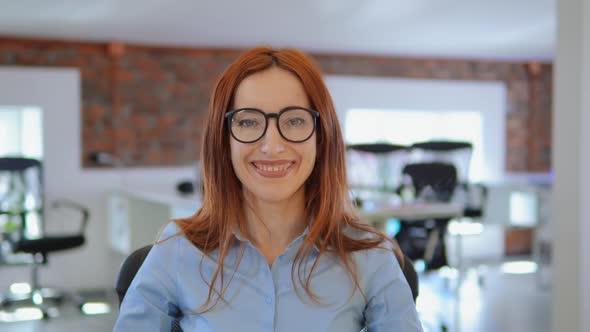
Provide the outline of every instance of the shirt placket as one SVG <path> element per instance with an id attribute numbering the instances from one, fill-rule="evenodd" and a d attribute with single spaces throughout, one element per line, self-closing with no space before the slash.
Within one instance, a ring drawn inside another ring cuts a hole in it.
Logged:
<path id="1" fill-rule="evenodd" d="M 256 248 L 248 241 L 246 241 L 249 250 L 253 253 L 257 260 L 260 260 L 262 268 L 258 279 L 261 281 L 262 297 L 258 300 L 262 302 L 258 304 L 253 303 L 253 305 L 258 305 L 262 308 L 263 316 L 261 317 L 262 327 L 261 331 L 274 332 L 275 328 L 276 306 L 275 284 L 272 270 L 269 266 L 265 258 L 260 251 Z"/>

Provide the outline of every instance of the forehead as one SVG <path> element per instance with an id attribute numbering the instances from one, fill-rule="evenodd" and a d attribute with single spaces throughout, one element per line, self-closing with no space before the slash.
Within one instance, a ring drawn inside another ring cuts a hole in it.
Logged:
<path id="1" fill-rule="evenodd" d="M 238 86 L 235 93 L 233 107 L 235 108 L 252 107 L 259 108 L 267 112 L 277 112 L 283 108 L 289 106 L 295 106 L 310 107 L 307 95 L 301 82 L 293 73 L 278 67 L 272 67 L 268 69 L 251 75 L 245 78 Z"/>

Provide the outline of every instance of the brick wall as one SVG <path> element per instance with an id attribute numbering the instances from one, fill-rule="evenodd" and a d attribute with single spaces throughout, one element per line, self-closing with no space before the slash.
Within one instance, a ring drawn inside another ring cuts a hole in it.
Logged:
<path id="1" fill-rule="evenodd" d="M 240 53 L 236 50 L 145 47 L 133 45 L 0 38 L 0 65 L 75 67 L 80 69 L 82 81 L 82 163 L 87 167 L 93 166 L 85 157 L 89 152 L 98 150 L 111 152 L 122 158 L 127 165 L 140 166 L 154 166 L 187 165 L 198 159 L 200 140 L 210 92 L 215 81 L 224 68 Z M 550 169 L 552 64 L 543 64 L 531 66 L 523 63 L 465 60 L 406 58 L 328 54 L 313 54 L 325 74 L 337 74 L 410 78 L 469 80 L 494 80 L 504 82 L 508 88 L 506 137 L 507 145 L 507 171 L 546 171 Z"/>

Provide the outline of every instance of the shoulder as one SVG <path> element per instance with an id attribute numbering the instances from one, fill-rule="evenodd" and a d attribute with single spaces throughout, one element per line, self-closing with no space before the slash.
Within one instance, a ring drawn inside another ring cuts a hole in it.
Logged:
<path id="1" fill-rule="evenodd" d="M 180 236 L 184 236 L 182 230 L 174 220 L 170 220 L 162 225 L 162 227 L 159 233 L 158 240 L 158 242 L 165 240 L 169 238 L 172 238 Z"/>
<path id="2" fill-rule="evenodd" d="M 157 253 L 157 255 L 160 259 L 169 260 L 175 259 L 181 261 L 190 260 L 196 258 L 200 258 L 207 256 L 194 244 L 187 237 L 180 226 L 174 221 L 170 221 L 164 224 L 157 239 L 153 245 L 151 251 Z"/>
<path id="3" fill-rule="evenodd" d="M 158 253 L 161 255 L 165 255 L 176 254 L 184 247 L 193 245 L 188 241 L 182 230 L 175 221 L 169 221 L 163 225 L 157 237 L 157 240 L 153 243 L 152 247 L 151 252 Z"/>
<path id="4" fill-rule="evenodd" d="M 394 245 L 390 242 L 384 239 L 378 246 L 368 249 L 356 251 L 351 253 L 351 259 L 355 262 L 360 280 L 364 281 L 367 288 L 375 281 L 375 278 L 389 278 L 394 279 L 404 274 L 403 273 L 400 264 L 394 252 Z M 368 232 L 364 234 L 359 234 L 359 239 L 367 239 L 374 238 L 377 236 Z"/>
<path id="5" fill-rule="evenodd" d="M 371 248 L 357 251 L 352 253 L 356 260 L 366 268 L 370 270 L 379 268 L 385 265 L 399 265 L 394 250 L 393 244 L 386 240 L 383 240 L 378 246 Z M 375 237 L 369 234 L 365 238 L 370 238 Z"/>
<path id="6" fill-rule="evenodd" d="M 385 262 L 395 258 L 394 248 L 393 244 L 386 239 L 384 239 L 375 247 L 368 249 L 361 250 L 353 252 L 353 256 L 359 256 L 362 258 L 367 260 L 366 263 L 371 264 L 379 265 Z M 378 241 L 379 239 L 378 235 L 376 234 L 360 230 L 350 228 L 345 230 L 345 235 L 350 238 L 354 240 L 374 240 Z"/>

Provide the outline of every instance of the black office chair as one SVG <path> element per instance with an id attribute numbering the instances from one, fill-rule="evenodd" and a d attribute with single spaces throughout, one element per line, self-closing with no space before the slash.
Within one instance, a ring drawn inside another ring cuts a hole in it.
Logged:
<path id="1" fill-rule="evenodd" d="M 357 207 L 362 208 L 365 202 L 371 202 L 377 197 L 383 198 L 392 193 L 400 185 L 401 170 L 406 160 L 408 147 L 402 145 L 387 143 L 366 143 L 364 144 L 353 144 L 347 145 L 346 150 L 347 176 L 351 191 L 351 197 L 354 201 Z"/>
<path id="2" fill-rule="evenodd" d="M 125 260 L 122 265 L 116 281 L 115 289 L 119 298 L 119 304 L 121 304 L 127 291 L 135 276 L 152 247 L 152 245 L 147 245 L 132 252 Z M 401 264 L 403 273 L 410 287 L 414 301 L 415 302 L 419 294 L 419 285 L 418 276 L 412 262 L 409 257 L 405 256 L 404 259 L 404 264 Z M 181 318 L 180 316 L 172 321 L 171 332 L 182 332 L 179 322 Z"/>
<path id="3" fill-rule="evenodd" d="M 428 270 L 435 269 L 448 265 L 444 240 L 444 236 L 450 219 L 435 219 L 433 220 L 408 221 L 400 220 L 401 226 L 396 238 L 403 252 L 409 256 L 412 260 L 423 259 Z M 401 172 L 410 178 L 416 197 L 421 197 L 436 202 L 450 202 L 457 186 L 457 175 L 456 168 L 452 164 L 436 162 L 406 164 Z M 424 197 L 427 190 L 429 191 L 429 197 Z"/>
<path id="4" fill-rule="evenodd" d="M 431 141 L 418 142 L 411 145 L 411 152 L 418 153 L 419 157 L 412 162 L 438 162 L 451 164 L 455 166 L 457 173 L 458 183 L 468 183 L 470 165 L 473 152 L 473 147 L 472 143 L 464 141 L 431 140 Z"/>
<path id="5" fill-rule="evenodd" d="M 464 183 L 460 184 L 460 188 L 464 191 L 465 196 L 467 196 L 465 199 L 465 209 L 464 207 L 463 217 L 469 218 L 476 219 L 482 218 L 484 216 L 487 203 L 489 189 L 486 185 L 479 183 Z"/>
<path id="6" fill-rule="evenodd" d="M 44 235 L 43 226 L 44 208 L 42 166 L 41 162 L 34 159 L 15 157 L 13 158 L 0 158 L 0 216 L 5 226 L 0 239 L 9 243 L 14 254 L 24 253 L 32 256 L 31 292 L 23 294 L 6 293 L 0 297 L 0 307 L 6 307 L 17 304 L 30 302 L 41 309 L 45 318 L 49 318 L 50 314 L 46 310 L 44 303 L 48 301 L 62 302 L 65 293 L 42 287 L 39 278 L 39 268 L 41 264 L 47 263 L 48 254 L 54 252 L 76 248 L 82 246 L 85 242 L 84 232 L 90 215 L 87 209 L 76 203 L 68 201 L 58 201 L 53 203 L 53 207 L 58 208 L 64 207 L 79 211 L 81 215 L 81 224 L 79 230 L 73 234 L 61 235 Z M 32 238 L 28 237 L 29 227 L 38 227 L 41 231 Z M 34 220 L 38 225 L 27 225 Z M 7 229 L 6 225 L 11 225 Z"/>
<path id="7" fill-rule="evenodd" d="M 376 154 L 385 154 L 408 149 L 408 147 L 401 145 L 389 143 L 363 143 L 359 144 L 351 144 L 346 146 L 346 149 L 355 151 L 371 153 Z"/>

